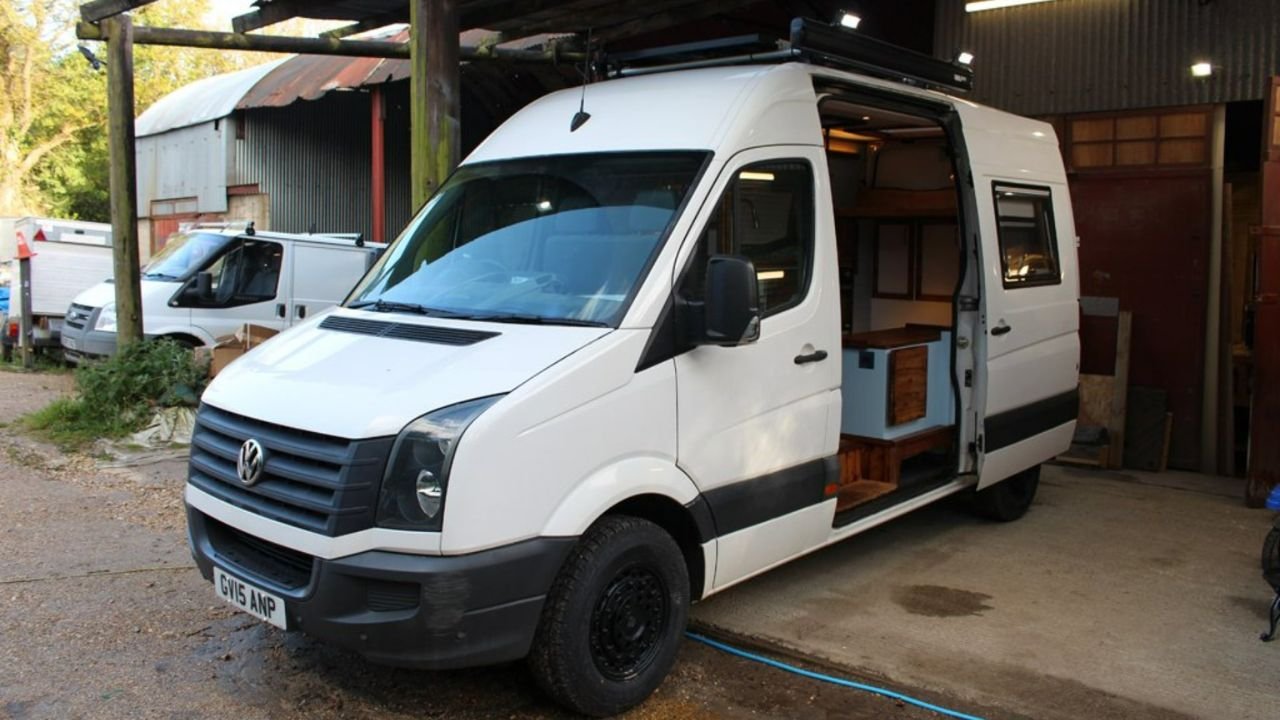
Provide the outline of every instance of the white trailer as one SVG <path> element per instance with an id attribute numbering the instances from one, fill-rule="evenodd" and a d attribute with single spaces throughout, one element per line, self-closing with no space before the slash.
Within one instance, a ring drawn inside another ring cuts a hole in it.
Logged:
<path id="1" fill-rule="evenodd" d="M 112 277 L 111 226 L 103 223 L 32 217 L 0 219 L 0 283 L 11 286 L 10 308 L 3 332 L 5 344 L 22 347 L 29 343 L 34 347 L 58 346 L 63 319 L 72 299 L 84 290 Z M 30 308 L 26 307 L 20 287 L 21 281 L 18 255 L 20 237 L 33 254 L 30 261 Z M 30 318 L 31 336 L 26 339 L 20 331 L 24 314 Z"/>

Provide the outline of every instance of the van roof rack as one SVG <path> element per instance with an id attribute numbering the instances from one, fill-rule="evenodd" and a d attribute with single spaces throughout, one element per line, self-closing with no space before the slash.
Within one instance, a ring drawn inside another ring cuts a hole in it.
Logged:
<path id="1" fill-rule="evenodd" d="M 790 41 L 780 41 L 763 34 L 743 35 L 702 42 L 679 44 L 606 56 L 604 62 L 607 75 L 622 76 L 707 67 L 760 63 L 801 61 L 824 66 L 853 70 L 872 76 L 924 87 L 964 92 L 972 90 L 974 78 L 972 68 L 958 62 L 945 60 L 889 43 L 843 27 L 807 18 L 796 18 L 790 23 Z"/>

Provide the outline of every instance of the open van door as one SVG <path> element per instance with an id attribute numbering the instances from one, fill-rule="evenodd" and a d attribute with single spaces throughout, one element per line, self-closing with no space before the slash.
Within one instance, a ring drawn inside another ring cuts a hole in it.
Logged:
<path id="1" fill-rule="evenodd" d="M 982 245 L 985 276 L 983 299 L 985 363 L 979 363 L 980 387 L 985 389 L 985 405 L 977 447 L 979 458 L 979 489 L 995 483 L 1062 453 L 1069 447 L 1078 411 L 1079 320 L 1078 309 L 1078 282 L 1074 227 L 1067 188 L 1064 184 L 1029 184 L 987 177 L 977 183 L 977 199 L 983 230 Z"/>

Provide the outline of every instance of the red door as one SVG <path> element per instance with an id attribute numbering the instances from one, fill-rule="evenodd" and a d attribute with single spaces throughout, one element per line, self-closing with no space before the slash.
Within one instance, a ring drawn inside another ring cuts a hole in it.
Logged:
<path id="1" fill-rule="evenodd" d="M 1254 309 L 1253 385 L 1247 498 L 1251 504 L 1260 505 L 1271 488 L 1280 482 L 1280 385 L 1280 78 L 1272 78 L 1264 126 L 1262 200 L 1262 226 L 1254 231 L 1256 242 Z"/>
<path id="2" fill-rule="evenodd" d="M 1194 470 L 1199 468 L 1207 278 L 1211 220 L 1211 176 L 1205 171 L 1162 171 L 1143 175 L 1078 173 L 1070 181 L 1080 243 L 1079 253 L 1082 296 L 1118 297 L 1122 309 L 1133 313 L 1129 384 L 1162 388 L 1168 393 L 1168 408 L 1174 415 L 1170 465 Z"/>

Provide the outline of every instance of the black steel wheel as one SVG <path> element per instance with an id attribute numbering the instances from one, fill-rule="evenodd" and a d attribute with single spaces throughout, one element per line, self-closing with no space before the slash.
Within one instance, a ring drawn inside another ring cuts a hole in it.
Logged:
<path id="1" fill-rule="evenodd" d="M 670 535 L 650 521 L 626 516 L 606 516 L 593 525 L 583 536 L 561 570 L 547 598 L 529 659 L 533 674 L 542 689 L 555 700 L 578 713 L 599 717 L 618 714 L 640 703 L 656 689 L 671 669 L 686 624 L 689 601 L 689 580 L 682 553 Z"/>
<path id="2" fill-rule="evenodd" d="M 1037 493 L 1041 467 L 1037 465 L 991 486 L 975 492 L 973 496 L 973 508 L 977 514 L 988 519 L 1004 522 L 1008 522 L 1019 519 L 1029 510 Z"/>

